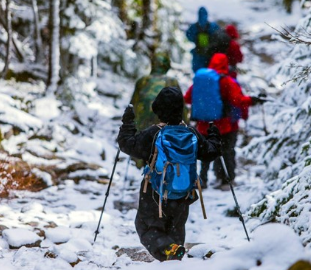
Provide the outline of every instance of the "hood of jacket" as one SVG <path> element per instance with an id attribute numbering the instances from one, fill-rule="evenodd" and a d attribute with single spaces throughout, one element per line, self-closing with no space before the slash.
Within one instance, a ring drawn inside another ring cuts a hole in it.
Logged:
<path id="1" fill-rule="evenodd" d="M 233 39 L 235 39 L 239 38 L 239 35 L 237 29 L 234 25 L 230 25 L 226 26 L 226 31 L 229 36 Z"/>
<path id="2" fill-rule="evenodd" d="M 163 52 L 159 52 L 155 54 L 152 60 L 151 67 L 152 65 L 151 74 L 156 74 L 163 75 L 167 73 L 171 66 L 170 63 L 170 59 L 168 54 Z"/>
<path id="3" fill-rule="evenodd" d="M 176 87 L 164 87 L 159 93 L 152 104 L 152 108 L 153 112 L 157 115 L 161 122 L 167 123 L 173 125 L 178 125 L 182 120 L 182 118 L 184 103 L 183 95 L 180 89 Z"/>
<path id="4" fill-rule="evenodd" d="M 229 72 L 229 69 L 228 58 L 225 54 L 219 53 L 215 53 L 211 59 L 210 63 L 208 67 L 215 70 L 216 71 L 220 74 L 225 74 L 226 76 Z"/>
<path id="5" fill-rule="evenodd" d="M 201 7 L 198 12 L 198 22 L 201 27 L 203 27 L 207 24 L 208 20 L 208 12 L 206 8 L 202 7 Z"/>

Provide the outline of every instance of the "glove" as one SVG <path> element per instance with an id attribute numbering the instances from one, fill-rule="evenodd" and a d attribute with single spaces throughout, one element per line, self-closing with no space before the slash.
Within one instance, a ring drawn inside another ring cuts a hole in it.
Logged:
<path id="1" fill-rule="evenodd" d="M 268 96 L 264 93 L 261 93 L 257 96 L 260 98 L 266 99 L 267 97 Z"/>
<path id="2" fill-rule="evenodd" d="M 252 100 L 252 105 L 256 105 L 260 104 L 260 105 L 264 103 L 265 102 L 267 102 L 263 99 L 262 99 L 259 97 L 252 96 L 251 98 Z"/>
<path id="3" fill-rule="evenodd" d="M 122 120 L 123 124 L 131 123 L 134 120 L 135 116 L 134 109 L 132 104 L 129 104 L 125 110 L 123 116 L 122 115 Z"/>
<path id="4" fill-rule="evenodd" d="M 220 133 L 218 128 L 214 125 L 212 123 L 212 126 L 211 124 L 207 130 L 208 135 L 212 135 L 221 137 L 220 136 Z"/>
<path id="5" fill-rule="evenodd" d="M 219 153 L 220 156 L 221 154 L 222 147 L 222 143 L 221 136 L 219 130 L 214 124 L 210 123 L 209 128 L 207 130 L 208 134 L 208 138 L 209 140 L 214 142 L 214 145 L 217 149 Z"/>

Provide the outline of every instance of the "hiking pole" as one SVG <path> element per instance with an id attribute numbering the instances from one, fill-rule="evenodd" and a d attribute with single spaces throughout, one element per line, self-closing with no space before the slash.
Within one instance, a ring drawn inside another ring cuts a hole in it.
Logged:
<path id="1" fill-rule="evenodd" d="M 105 198 L 101 213 L 97 228 L 95 232 L 94 243 L 95 243 L 97 236 L 99 232 L 99 229 L 102 218 L 106 203 L 107 199 L 108 198 L 111 185 L 115 170 L 117 162 L 119 158 L 120 150 L 120 148 L 119 147 L 116 155 L 114 164 L 113 169 L 111 174 L 110 179 L 105 196 Z"/>
<path id="2" fill-rule="evenodd" d="M 234 190 L 231 181 L 231 179 L 228 172 L 223 156 L 221 154 L 220 158 L 222 166 L 226 176 L 226 179 L 229 184 L 231 191 L 233 195 L 234 200 L 237 208 L 237 212 L 239 216 L 239 220 L 242 222 L 244 230 L 246 234 L 248 242 L 249 241 L 250 241 L 247 230 L 245 224 L 244 219 L 240 210 L 240 209 Z M 210 127 L 212 127 L 213 126 L 213 122 L 209 122 Z"/>
<path id="3" fill-rule="evenodd" d="M 237 212 L 239 216 L 239 220 L 242 222 L 244 230 L 246 234 L 248 241 L 250 241 L 247 230 L 245 224 L 244 219 L 240 210 L 240 209 L 234 190 L 231 181 L 231 179 L 227 170 L 227 169 L 223 156 L 220 156 L 221 163 L 227 179 L 228 184 L 229 183 L 231 191 L 233 195 L 233 197 L 235 201 L 237 209 Z"/>

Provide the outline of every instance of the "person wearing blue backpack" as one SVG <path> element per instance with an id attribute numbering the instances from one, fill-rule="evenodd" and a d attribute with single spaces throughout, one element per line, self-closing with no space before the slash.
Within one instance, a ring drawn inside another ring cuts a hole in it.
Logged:
<path id="1" fill-rule="evenodd" d="M 208 67 L 200 69 L 195 73 L 193 84 L 187 91 L 184 96 L 186 104 L 191 104 L 191 119 L 197 122 L 197 130 L 204 136 L 208 136 L 207 129 L 211 120 L 220 131 L 222 142 L 222 154 L 225 160 L 230 178 L 234 182 L 235 176 L 235 169 L 236 165 L 235 158 L 235 145 L 237 141 L 238 127 L 238 123 L 241 118 L 246 120 L 248 116 L 248 109 L 250 106 L 263 103 L 261 98 L 244 95 L 238 82 L 229 75 L 229 66 L 228 57 L 222 53 L 215 53 Z M 219 189 L 227 189 L 227 179 L 220 160 L 218 158 L 214 163 L 214 170 L 217 180 L 220 182 Z M 201 166 L 200 177 L 203 183 L 203 188 L 207 188 L 207 175 L 209 167 L 209 162 L 202 161 Z"/>
<path id="2" fill-rule="evenodd" d="M 144 178 L 141 184 L 140 192 L 139 205 L 135 222 L 136 229 L 141 242 L 155 259 L 160 261 L 171 260 L 181 260 L 185 252 L 184 244 L 185 238 L 185 226 L 189 211 L 189 206 L 198 199 L 196 189 L 200 190 L 200 181 L 196 171 L 196 163 L 197 159 L 210 162 L 216 159 L 220 154 L 221 144 L 219 130 L 214 126 L 208 128 L 209 135 L 205 138 L 193 128 L 185 125 L 182 118 L 184 103 L 182 91 L 175 87 L 164 87 L 159 93 L 152 104 L 152 109 L 159 119 L 159 123 L 137 132 L 133 107 L 129 105 L 125 110 L 117 140 L 121 151 L 136 158 L 141 159 L 145 162 Z M 202 208 L 204 214 L 204 204 Z"/>
<path id="3" fill-rule="evenodd" d="M 217 32 L 221 30 L 217 23 L 208 21 L 208 10 L 204 7 L 200 7 L 198 13 L 198 21 L 190 25 L 186 32 L 186 35 L 189 41 L 193 42 L 195 44 L 195 48 L 191 50 L 192 56 L 193 56 L 192 63 L 192 69 L 194 73 L 199 69 L 203 67 L 207 67 L 210 60 L 211 56 L 209 51 L 211 43 L 217 38 Z"/>

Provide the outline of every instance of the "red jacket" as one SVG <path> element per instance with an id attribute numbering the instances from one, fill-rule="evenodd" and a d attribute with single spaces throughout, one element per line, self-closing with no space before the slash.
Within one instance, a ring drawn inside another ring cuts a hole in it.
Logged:
<path id="1" fill-rule="evenodd" d="M 241 51 L 239 43 L 236 41 L 239 37 L 238 31 L 234 25 L 228 25 L 226 28 L 227 35 L 228 34 L 231 38 L 231 40 L 228 47 L 226 55 L 228 56 L 229 64 L 230 66 L 234 67 L 239 63 L 243 61 L 243 55 Z M 229 72 L 229 75 L 236 79 L 237 75 L 237 74 L 235 70 Z"/>
<path id="2" fill-rule="evenodd" d="M 252 104 L 252 100 L 250 96 L 244 96 L 240 86 L 234 79 L 229 76 L 225 76 L 220 79 L 220 90 L 222 98 L 224 104 L 229 104 L 233 106 L 241 109 L 242 113 L 242 118 L 247 120 L 248 113 L 248 109 Z M 228 75 L 229 71 L 228 66 L 228 59 L 226 55 L 220 53 L 216 53 L 212 58 L 210 63 L 209 68 L 213 69 L 220 74 Z M 239 130 L 238 129 L 238 120 L 232 120 L 229 116 L 218 120 L 215 120 L 214 123 L 218 128 L 221 135 L 225 134 Z M 207 130 L 209 126 L 209 123 L 204 121 L 197 121 L 197 129 L 202 135 L 207 135 Z M 192 94 L 193 84 L 187 91 L 184 96 L 185 102 L 187 104 L 192 104 Z"/>

